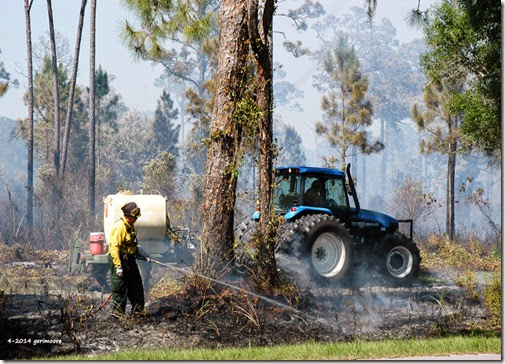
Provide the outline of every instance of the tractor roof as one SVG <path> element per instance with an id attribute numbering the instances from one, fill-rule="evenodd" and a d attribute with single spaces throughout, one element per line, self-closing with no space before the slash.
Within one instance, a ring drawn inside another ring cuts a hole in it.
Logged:
<path id="1" fill-rule="evenodd" d="M 314 174 L 331 175 L 335 175 L 344 177 L 346 175 L 342 171 L 335 169 L 326 168 L 318 167 L 296 166 L 281 166 L 276 168 L 276 172 L 281 172 L 288 171 L 288 173 L 292 173 L 307 174 L 309 173 Z"/>

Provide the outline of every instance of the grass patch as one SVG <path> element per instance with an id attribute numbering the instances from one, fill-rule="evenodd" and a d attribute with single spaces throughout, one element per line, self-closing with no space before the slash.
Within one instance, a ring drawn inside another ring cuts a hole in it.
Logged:
<path id="1" fill-rule="evenodd" d="M 341 343 L 308 343 L 293 345 L 266 347 L 233 348 L 213 349 L 190 349 L 184 350 L 158 349 L 126 350 L 115 353 L 90 357 L 74 355 L 51 358 L 51 360 L 186 360 L 194 361 L 201 360 L 340 360 L 372 359 L 439 355 L 481 353 L 501 353 L 501 339 L 499 335 L 490 333 L 471 336 L 455 336 L 431 339 L 390 340 L 371 342 L 357 341 Z"/>
<path id="2" fill-rule="evenodd" d="M 175 294 L 180 291 L 181 287 L 179 282 L 167 275 L 166 275 L 153 286 L 149 291 L 149 299 L 156 299 L 162 297 L 168 296 L 172 294 Z"/>
<path id="3" fill-rule="evenodd" d="M 501 327 L 502 321 L 502 288 L 501 275 L 497 273 L 493 274 L 492 282 L 489 286 L 485 288 L 482 294 L 484 298 L 484 304 L 492 316 L 490 323 L 491 326 L 495 325 Z"/>

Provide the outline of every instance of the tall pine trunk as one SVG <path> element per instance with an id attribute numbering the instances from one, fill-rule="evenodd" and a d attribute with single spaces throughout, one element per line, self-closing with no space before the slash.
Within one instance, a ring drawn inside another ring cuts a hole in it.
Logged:
<path id="1" fill-rule="evenodd" d="M 367 205 L 367 199 L 366 178 L 366 156 L 363 152 L 362 157 L 362 173 L 360 181 L 361 187 L 361 195 L 359 196 L 362 207 Z"/>
<path id="2" fill-rule="evenodd" d="M 205 194 L 202 208 L 205 216 L 202 227 L 201 242 L 203 249 L 217 263 L 225 262 L 233 257 L 233 246 L 234 238 L 233 234 L 234 212 L 238 171 L 238 149 L 242 132 L 232 118 L 243 93 L 246 73 L 247 53 L 248 47 L 247 42 L 246 0 L 222 0 L 219 19 L 220 25 L 220 44 L 217 73 L 216 97 L 210 133 L 210 142 L 205 169 Z"/>
<path id="3" fill-rule="evenodd" d="M 53 17 L 51 0 L 47 0 L 47 6 L 49 22 L 49 29 L 51 48 L 52 61 L 53 81 L 53 89 L 54 111 L 54 146 L 54 156 L 53 158 L 55 171 L 57 176 L 59 176 L 60 164 L 60 103 L 59 96 L 58 73 L 57 55 L 56 48 L 56 43 L 54 29 L 54 22 Z"/>
<path id="4" fill-rule="evenodd" d="M 31 29 L 31 23 L 30 14 L 32 1 L 26 0 L 25 1 L 26 42 L 27 50 L 27 67 L 28 89 L 28 98 L 27 102 L 28 106 L 28 116 L 29 126 L 27 144 L 28 151 L 27 160 L 27 211 L 26 215 L 29 237 L 31 241 L 33 237 L 33 174 L 34 170 L 33 165 L 34 127 L 34 116 L 33 107 L 34 103 L 33 90 L 33 77 L 32 52 Z"/>
<path id="5" fill-rule="evenodd" d="M 457 141 L 451 141 L 449 144 L 448 162 L 447 173 L 447 199 L 446 222 L 446 232 L 450 241 L 454 240 L 455 232 L 455 175 L 456 163 Z M 457 128 L 456 121 L 452 122 L 449 122 L 449 134 L 454 135 Z"/>
<path id="6" fill-rule="evenodd" d="M 257 82 L 256 94 L 258 107 L 262 114 L 259 121 L 258 146 L 259 155 L 258 160 L 258 194 L 260 218 L 259 230 L 261 235 L 257 242 L 260 246 L 256 247 L 258 262 L 263 273 L 262 277 L 268 287 L 275 285 L 278 280 L 275 257 L 275 243 L 272 236 L 268 236 L 270 219 L 272 211 L 273 165 L 274 146 L 273 141 L 273 84 L 272 31 L 274 7 L 274 0 L 268 0 L 264 1 L 263 11 L 260 17 L 258 12 L 259 0 L 248 0 L 248 30 L 252 48 L 256 61 L 257 74 L 256 78 Z"/>
<path id="7" fill-rule="evenodd" d="M 386 125 L 385 120 L 381 117 L 380 139 L 384 146 L 382 153 L 381 159 L 380 188 L 379 194 L 382 198 L 385 203 L 386 200 L 386 191 L 387 169 L 387 150 L 386 131 Z"/>
<path id="8" fill-rule="evenodd" d="M 95 216 L 95 88 L 95 53 L 96 49 L 95 44 L 96 7 L 96 0 L 91 0 L 90 27 L 90 71 L 89 100 L 89 135 L 88 158 L 88 207 L 90 220 L 94 222 Z"/>
<path id="9" fill-rule="evenodd" d="M 80 49 L 83 24 L 84 17 L 87 0 L 82 0 L 81 4 L 78 27 L 75 47 L 73 67 L 68 101 L 63 143 L 61 161 L 62 164 L 61 169 L 62 176 L 65 174 L 67 158 L 69 139 L 70 133 L 70 129 L 72 118 L 73 106 L 75 91 Z"/>
<path id="10" fill-rule="evenodd" d="M 357 180 L 358 174 L 357 176 L 358 170 L 357 166 L 358 154 L 358 150 L 357 146 L 353 145 L 352 148 L 352 155 L 351 159 L 352 161 L 351 172 L 353 177 Z"/>

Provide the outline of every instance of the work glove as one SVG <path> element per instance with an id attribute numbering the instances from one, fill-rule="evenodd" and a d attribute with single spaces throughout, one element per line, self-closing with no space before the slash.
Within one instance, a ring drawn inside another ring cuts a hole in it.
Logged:
<path id="1" fill-rule="evenodd" d="M 123 270 L 121 266 L 117 267 L 116 268 L 116 275 L 120 278 L 124 277 L 123 276 Z"/>

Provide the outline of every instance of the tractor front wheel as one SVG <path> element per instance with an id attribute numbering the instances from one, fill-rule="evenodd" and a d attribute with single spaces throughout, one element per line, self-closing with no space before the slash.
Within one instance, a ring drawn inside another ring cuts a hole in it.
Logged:
<path id="1" fill-rule="evenodd" d="M 374 248 L 375 263 L 380 273 L 390 282 L 397 285 L 406 284 L 410 284 L 418 276 L 420 269 L 420 265 L 421 259 L 419 250 L 414 242 L 401 234 L 397 233 L 385 236 Z"/>

